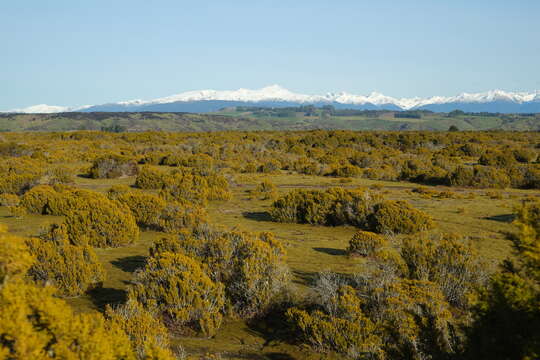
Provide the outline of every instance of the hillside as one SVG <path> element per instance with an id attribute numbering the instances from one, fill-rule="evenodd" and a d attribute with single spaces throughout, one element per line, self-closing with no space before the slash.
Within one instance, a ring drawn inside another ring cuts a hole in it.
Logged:
<path id="1" fill-rule="evenodd" d="M 434 113 L 427 111 L 404 112 L 384 111 L 336 110 L 307 107 L 296 107 L 275 109 L 248 107 L 235 107 L 211 114 L 144 112 L 96 112 L 86 113 L 78 112 L 47 114 L 0 114 L 0 131 L 60 131 L 83 130 L 136 131 L 154 130 L 159 131 L 185 131 L 189 132 L 239 130 L 301 130 L 324 129 L 364 130 L 446 130 L 453 125 L 462 130 L 495 130 L 540 131 L 540 114 L 497 114 L 475 113 Z"/>

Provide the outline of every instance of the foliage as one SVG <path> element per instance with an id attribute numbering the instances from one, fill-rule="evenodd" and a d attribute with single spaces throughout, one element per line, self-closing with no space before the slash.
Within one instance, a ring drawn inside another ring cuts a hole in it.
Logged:
<path id="1" fill-rule="evenodd" d="M 183 253 L 201 262 L 203 269 L 213 281 L 219 282 L 224 284 L 228 303 L 238 315 L 247 318 L 262 314 L 283 291 L 287 285 L 289 274 L 283 258 L 284 254 L 284 249 L 271 233 L 262 233 L 256 234 L 232 231 L 226 232 L 212 229 L 207 226 L 201 226 L 189 231 L 184 231 L 177 237 L 169 237 L 163 238 L 156 242 L 149 252 L 154 256 L 170 251 Z"/>
<path id="2" fill-rule="evenodd" d="M 136 360 L 129 339 L 117 325 L 107 322 L 99 313 L 75 314 L 69 305 L 53 296 L 54 289 L 50 287 L 41 288 L 18 281 L 6 283 L 0 287 L 0 329 L 0 359 L 75 359 L 102 360 Z"/>
<path id="3" fill-rule="evenodd" d="M 331 188 L 323 191 L 315 190 L 295 190 L 285 195 L 274 202 L 270 214 L 274 220 L 280 222 L 319 224 L 332 226 L 348 224 L 363 228 L 369 227 L 369 217 L 372 213 L 374 208 L 382 199 L 379 195 L 370 192 L 366 190 L 346 190 L 342 188 Z"/>
<path id="4" fill-rule="evenodd" d="M 375 205 L 374 212 L 370 220 L 371 225 L 370 228 L 380 233 L 384 233 L 388 232 L 409 234 L 430 229 L 434 227 L 433 219 L 427 214 L 419 210 L 415 209 L 406 201 L 394 201 L 388 200 Z"/>
<path id="5" fill-rule="evenodd" d="M 61 296 L 68 297 L 78 296 L 83 294 L 88 290 L 101 285 L 105 277 L 105 273 L 102 264 L 98 261 L 97 257 L 92 248 L 87 245 L 72 245 L 69 241 L 65 226 L 52 225 L 49 230 L 39 238 L 33 238 L 26 240 L 30 253 L 37 259 L 27 273 L 38 283 L 54 285 Z"/>
<path id="6" fill-rule="evenodd" d="M 384 237 L 374 233 L 360 230 L 358 230 L 350 240 L 347 252 L 352 255 L 370 256 L 382 248 L 388 245 L 387 241 Z"/>
<path id="7" fill-rule="evenodd" d="M 117 201 L 107 199 L 104 195 L 88 191 L 76 190 L 73 198 L 77 203 L 76 209 L 65 213 L 65 220 L 64 222 L 69 239 L 74 244 L 87 244 L 93 247 L 116 247 L 128 245 L 135 241 L 139 235 L 139 230 L 129 208 Z"/>
<path id="8" fill-rule="evenodd" d="M 7 227 L 0 225 L 0 285 L 13 278 L 20 278 L 25 276 L 28 270 L 32 265 L 34 263 L 35 259 L 29 252 L 24 238 L 18 237 L 7 233 Z"/>
<path id="9" fill-rule="evenodd" d="M 222 321 L 222 310 L 224 303 L 224 296 L 223 285 L 212 281 L 203 271 L 197 261 L 179 253 L 165 252 L 149 259 L 145 268 L 136 272 L 132 287 L 130 288 L 129 297 L 141 303 L 147 308 L 159 313 L 166 325 L 175 331 L 184 332 L 189 329 L 207 336 L 213 335 L 220 326 Z"/>
<path id="10" fill-rule="evenodd" d="M 297 332 L 301 333 L 304 340 L 319 349 L 325 349 L 334 350 L 355 359 L 384 359 L 383 342 L 380 329 L 362 312 L 362 302 L 352 287 L 344 286 L 339 289 L 337 296 L 331 300 L 336 309 L 331 315 L 319 310 L 310 312 L 296 308 L 292 308 L 287 311 L 287 316 Z"/>
<path id="11" fill-rule="evenodd" d="M 468 300 L 471 294 L 486 282 L 485 265 L 480 261 L 476 250 L 457 235 L 446 234 L 430 235 L 422 234 L 406 238 L 401 249 L 401 255 L 407 266 L 407 277 L 411 279 L 434 282 L 439 286 L 447 301 L 454 306 L 464 309 L 468 307 Z"/>
<path id="12" fill-rule="evenodd" d="M 130 337 L 133 347 L 138 358 L 144 360 L 153 359 L 158 360 L 172 360 L 176 358 L 169 349 L 169 334 L 167 329 L 155 314 L 147 310 L 140 304 L 130 298 L 126 303 L 113 308 L 108 306 L 106 310 L 106 316 L 112 323 L 120 328 Z"/>
<path id="13" fill-rule="evenodd" d="M 481 291 L 474 311 L 475 321 L 469 332 L 469 343 L 468 354 L 470 358 L 514 359 L 534 359 L 540 357 L 540 339 L 538 335 L 540 331 L 540 234 L 539 230 L 540 202 L 534 202 L 523 206 L 519 211 L 517 222 L 520 228 L 520 233 L 514 242 L 517 261 L 508 260 L 505 264 L 503 272 L 494 275 L 488 287 Z"/>
<path id="14" fill-rule="evenodd" d="M 274 199 L 277 195 L 277 189 L 276 185 L 269 180 L 264 180 L 255 187 L 251 193 L 250 192 L 251 197 L 256 198 L 263 200 Z"/>
<path id="15" fill-rule="evenodd" d="M 110 154 L 98 158 L 93 162 L 92 166 L 89 170 L 88 175 L 92 178 L 96 179 L 105 178 L 116 178 L 136 175 L 138 171 L 137 165 L 135 161 L 127 157 L 118 155 Z"/>
<path id="16" fill-rule="evenodd" d="M 34 186 L 38 184 L 43 174 L 43 165 L 40 161 L 25 157 L 19 157 L 17 158 L 5 158 L 0 160 L 0 174 L 3 174 L 0 178 L 0 194 L 7 193 L 20 195 Z"/>
<path id="17" fill-rule="evenodd" d="M 20 198 L 16 194 L 2 193 L 4 194 L 0 194 L 0 206 L 5 206 L 9 207 L 18 206 L 20 202 Z"/>

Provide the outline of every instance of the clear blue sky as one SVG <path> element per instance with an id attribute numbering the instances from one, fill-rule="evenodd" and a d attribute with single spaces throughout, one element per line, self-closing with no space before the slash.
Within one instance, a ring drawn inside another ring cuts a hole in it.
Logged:
<path id="1" fill-rule="evenodd" d="M 540 0 L 368 1 L 354 0 L 194 1 L 144 1 L 4 0 L 0 5 L 0 109 L 9 109 L 42 103 L 73 106 L 139 98 L 150 99 L 191 90 L 210 88 L 215 89 L 257 88 L 272 84 L 279 84 L 293 91 L 311 94 L 332 91 L 345 91 L 360 94 L 378 91 L 390 96 L 454 95 L 463 91 L 476 92 L 498 88 L 510 91 L 528 91 L 540 89 Z"/>

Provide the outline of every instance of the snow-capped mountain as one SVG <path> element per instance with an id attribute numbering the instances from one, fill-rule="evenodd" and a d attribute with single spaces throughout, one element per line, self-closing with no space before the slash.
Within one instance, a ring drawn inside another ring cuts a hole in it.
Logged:
<path id="1" fill-rule="evenodd" d="M 324 95 L 310 95 L 294 93 L 278 85 L 274 85 L 254 90 L 242 88 L 234 91 L 223 91 L 209 90 L 191 91 L 153 100 L 132 100 L 100 105 L 94 105 L 71 108 L 60 106 L 37 105 L 22 109 L 12 110 L 8 112 L 35 113 L 50 113 L 71 111 L 80 112 L 134 112 L 141 111 L 164 112 L 209 112 L 232 106 L 252 106 L 275 107 L 294 106 L 311 104 L 316 105 L 332 105 L 338 108 L 403 110 L 420 109 L 445 112 L 458 109 L 464 111 L 522 113 L 540 112 L 540 91 L 528 93 L 524 92 L 515 93 L 498 90 L 494 90 L 482 93 L 464 93 L 451 97 L 434 96 L 429 98 L 394 98 L 375 92 L 368 95 L 357 95 L 344 92 L 334 93 L 328 93 Z"/>

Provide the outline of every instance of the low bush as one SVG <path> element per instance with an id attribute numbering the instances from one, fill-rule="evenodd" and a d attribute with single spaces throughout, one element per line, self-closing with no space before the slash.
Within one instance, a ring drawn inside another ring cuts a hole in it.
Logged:
<path id="1" fill-rule="evenodd" d="M 280 242 L 275 239 L 271 233 L 261 233 L 257 234 L 241 232 L 226 232 L 212 229 L 206 226 L 202 226 L 192 230 L 180 233 L 179 237 L 168 237 L 161 239 L 154 244 L 149 252 L 155 257 L 164 252 L 180 252 L 201 262 L 203 269 L 211 279 L 224 284 L 228 305 L 241 317 L 248 318 L 263 314 L 276 298 L 281 295 L 287 286 L 289 277 L 289 272 L 284 260 L 284 249 Z"/>
<path id="2" fill-rule="evenodd" d="M 35 261 L 35 259 L 29 252 L 28 246 L 26 244 L 26 239 L 8 233 L 6 226 L 0 224 L 0 285 L 9 280 L 23 278 L 29 269 Z"/>
<path id="3" fill-rule="evenodd" d="M 155 309 L 159 314 L 168 328 L 180 333 L 185 333 L 190 330 L 211 337 L 220 327 L 222 320 L 222 312 L 224 304 L 224 296 L 223 285 L 212 281 L 203 271 L 197 261 L 179 253 L 164 252 L 149 259 L 145 268 L 135 273 L 134 284 L 129 291 L 129 297 L 139 302 L 149 309 Z"/>
<path id="4" fill-rule="evenodd" d="M 459 186 L 479 188 L 505 188 L 512 184 L 505 170 L 487 166 L 473 166 L 475 167 L 458 166 L 456 170 L 448 174 L 446 178 L 447 184 L 451 186 Z"/>
<path id="5" fill-rule="evenodd" d="M 136 161 L 127 157 L 118 155 L 105 155 L 107 156 L 100 157 L 95 160 L 89 170 L 88 175 L 92 178 L 96 179 L 111 178 L 117 178 L 127 176 L 132 176 L 138 174 L 138 169 Z"/>
<path id="6" fill-rule="evenodd" d="M 270 213 L 274 221 L 283 222 L 318 224 L 332 226 L 349 224 L 363 229 L 382 233 L 386 232 L 405 233 L 410 233 L 429 229 L 434 226 L 432 219 L 426 214 L 414 208 L 405 201 L 384 201 L 380 195 L 366 190 L 347 190 L 340 188 L 331 188 L 323 191 L 317 190 L 296 190 L 289 193 L 274 202 Z"/>
<path id="7" fill-rule="evenodd" d="M 4 194 L 0 194 L 0 206 L 4 206 L 11 207 L 18 206 L 20 203 L 20 197 L 15 194 L 3 193 Z"/>
<path id="8" fill-rule="evenodd" d="M 128 335 L 130 339 L 138 359 L 145 360 L 174 360 L 176 358 L 169 348 L 169 334 L 167 329 L 156 314 L 146 309 L 135 300 L 129 299 L 126 303 L 115 307 L 107 306 L 105 313 L 106 317 L 111 323 L 120 328 Z"/>
<path id="9" fill-rule="evenodd" d="M 21 195 L 39 183 L 40 180 L 44 174 L 44 164 L 40 161 L 24 157 L 17 158 L 0 159 L 0 174 L 3 174 L 0 178 L 0 195 L 5 193 Z"/>
<path id="10" fill-rule="evenodd" d="M 409 234 L 430 229 L 434 227 L 434 223 L 431 217 L 427 214 L 414 208 L 407 201 L 395 201 L 387 200 L 375 205 L 373 214 L 370 218 L 370 228 L 375 231 L 381 233 L 398 233 Z"/>
<path id="11" fill-rule="evenodd" d="M 268 180 L 264 180 L 264 181 L 258 184 L 250 193 L 251 197 L 263 200 L 274 199 L 277 195 L 277 188 L 275 184 Z"/>
<path id="12" fill-rule="evenodd" d="M 39 287 L 19 281 L 14 281 L 0 286 L 0 333 L 4 340 L 0 342 L 0 356 L 4 359 L 52 359 L 121 360 L 136 360 L 129 338 L 117 325 L 106 321 L 101 314 L 94 312 L 76 314 L 69 305 L 62 300 L 54 297 L 54 287 Z"/>
<path id="13" fill-rule="evenodd" d="M 456 235 L 449 234 L 429 235 L 424 235 L 409 237 L 404 240 L 401 250 L 401 255 L 407 266 L 408 271 L 407 278 L 426 281 L 431 281 L 438 284 L 447 301 L 454 306 L 465 309 L 468 305 L 468 300 L 475 290 L 483 285 L 487 278 L 484 264 L 480 261 L 476 250 L 463 239 Z"/>
<path id="14" fill-rule="evenodd" d="M 105 273 L 102 264 L 98 261 L 97 257 L 92 248 L 87 245 L 73 245 L 69 242 L 66 230 L 64 226 L 52 225 L 49 230 L 39 238 L 34 238 L 28 239 L 27 243 L 30 253 L 37 259 L 29 270 L 29 274 L 37 283 L 54 285 L 58 290 L 58 294 L 62 296 L 69 297 L 78 296 L 93 288 L 100 286 L 105 278 Z"/>
<path id="15" fill-rule="evenodd" d="M 110 200 L 105 196 L 101 194 L 89 191 L 79 190 L 74 192 L 72 199 L 77 203 L 75 210 L 71 210 L 64 214 L 65 218 L 64 222 L 69 239 L 72 243 L 77 245 L 88 244 L 93 247 L 118 247 L 130 244 L 137 240 L 139 235 L 139 231 L 135 220 L 128 207 L 119 202 L 114 200 Z"/>
<path id="16" fill-rule="evenodd" d="M 388 245 L 388 242 L 383 236 L 370 232 L 359 230 L 354 235 L 350 240 L 348 245 L 347 252 L 351 255 L 370 256 L 382 248 Z"/>
<path id="17" fill-rule="evenodd" d="M 383 200 L 380 195 L 366 190 L 346 190 L 342 188 L 331 188 L 326 190 L 295 190 L 285 195 L 274 202 L 270 213 L 274 221 L 283 222 L 317 224 L 333 226 L 347 224 L 356 226 L 362 228 L 368 228 L 368 219 L 376 204 Z"/>

